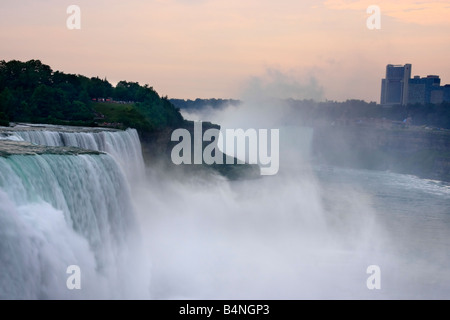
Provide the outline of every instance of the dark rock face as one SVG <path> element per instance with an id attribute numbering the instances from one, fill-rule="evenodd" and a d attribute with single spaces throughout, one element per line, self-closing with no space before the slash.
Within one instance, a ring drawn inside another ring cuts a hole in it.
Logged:
<path id="1" fill-rule="evenodd" d="M 198 174 L 212 171 L 218 173 L 231 180 L 244 179 L 251 179 L 260 177 L 260 166 L 247 164 L 222 165 L 218 164 L 208 165 L 204 164 L 200 165 L 189 165 L 185 164 L 179 165 L 175 165 L 171 159 L 172 148 L 180 142 L 176 141 L 171 141 L 172 132 L 179 128 L 165 128 L 161 130 L 150 132 L 144 132 L 140 133 L 140 137 L 144 159 L 146 165 L 157 165 L 162 166 L 167 170 L 188 172 Z M 184 124 L 181 128 L 188 130 L 193 140 L 194 138 L 194 122 L 186 120 Z M 220 126 L 207 122 L 202 122 L 202 134 L 209 129 L 216 129 L 220 130 Z M 203 142 L 203 148 L 211 143 L 212 142 Z M 195 145 L 192 139 L 191 146 Z M 223 155 L 224 159 L 227 156 Z M 192 155 L 195 153 L 192 151 Z"/>
<path id="2" fill-rule="evenodd" d="M 319 126 L 314 128 L 313 146 L 313 155 L 316 161 L 327 164 L 350 167 L 379 170 L 389 170 L 394 172 L 411 174 L 426 178 L 450 181 L 450 131 L 430 130 L 423 128 L 394 128 L 390 129 L 361 126 Z"/>

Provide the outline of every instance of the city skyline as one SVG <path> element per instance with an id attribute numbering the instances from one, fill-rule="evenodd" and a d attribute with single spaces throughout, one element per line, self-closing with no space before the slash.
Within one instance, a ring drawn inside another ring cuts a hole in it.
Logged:
<path id="1" fill-rule="evenodd" d="M 382 79 L 381 86 L 381 91 L 380 104 L 385 105 L 390 105 L 427 104 L 437 104 L 450 101 L 450 84 L 445 84 L 441 85 L 441 80 L 439 75 L 432 75 L 428 74 L 425 78 L 415 74 L 412 78 L 412 64 L 398 65 L 387 64 L 386 69 L 386 77 Z"/>
<path id="2" fill-rule="evenodd" d="M 327 99 L 339 101 L 354 99 L 380 102 L 380 81 L 384 76 L 386 65 L 412 63 L 415 75 L 439 75 L 443 84 L 450 83 L 450 67 L 447 56 L 450 51 L 450 24 L 448 20 L 450 5 L 442 1 L 398 1 L 394 4 L 384 1 L 286 1 L 279 3 L 265 0 L 240 2 L 203 0 L 187 1 L 178 0 L 141 2 L 133 0 L 126 3 L 101 1 L 93 3 L 86 1 L 71 2 L 50 0 L 44 3 L 6 1 L 0 4 L 0 40 L 3 44 L 0 60 L 23 60 L 38 59 L 60 71 L 107 79 L 114 84 L 121 80 L 135 81 L 153 86 L 160 94 L 175 98 L 191 99 L 198 98 L 241 98 L 247 95 L 269 94 L 279 97 Z M 69 30 L 66 25 L 67 15 L 66 10 L 73 3 L 81 8 L 81 30 Z M 365 22 L 370 15 L 365 10 L 371 5 L 379 5 L 381 12 L 381 30 L 369 30 Z"/>

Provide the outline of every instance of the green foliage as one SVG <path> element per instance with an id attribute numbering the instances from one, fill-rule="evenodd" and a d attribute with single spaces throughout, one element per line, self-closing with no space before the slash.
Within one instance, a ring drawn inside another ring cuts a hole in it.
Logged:
<path id="1" fill-rule="evenodd" d="M 152 88 L 147 85 L 141 86 L 138 82 L 134 82 L 120 81 L 117 85 L 114 92 L 114 96 L 115 100 L 124 101 L 142 102 L 147 99 L 159 99 L 158 95 Z"/>
<path id="2" fill-rule="evenodd" d="M 32 60 L 25 62 L 14 60 L 8 62 L 0 60 L 0 121 L 4 124 L 8 121 L 14 121 L 80 125 L 94 125 L 105 123 L 113 123 L 119 127 L 132 127 L 142 131 L 149 131 L 168 126 L 176 126 L 184 121 L 178 110 L 165 98 L 160 98 L 154 89 L 146 84 L 142 86 L 137 82 L 120 81 L 115 88 L 105 79 L 94 77 L 90 78 L 80 75 L 68 74 L 58 71 L 53 72 L 49 66 L 43 64 L 38 60 Z M 92 100 L 103 100 L 108 99 L 109 103 L 93 103 Z"/>
<path id="3" fill-rule="evenodd" d="M 12 116 L 12 115 L 14 111 L 14 97 L 10 90 L 6 88 L 1 92 L 0 93 L 0 112 L 3 114 L 3 118 L 6 119 Z"/>
<path id="4" fill-rule="evenodd" d="M 70 120 L 81 121 L 87 121 L 91 120 L 92 116 L 92 111 L 84 102 L 76 100 L 70 105 L 70 110 L 67 115 L 66 117 Z"/>
<path id="5" fill-rule="evenodd" d="M 151 99 L 151 96 L 150 99 L 146 99 L 144 102 L 140 102 L 136 103 L 136 109 L 149 120 L 152 125 L 157 128 L 170 127 L 175 127 L 179 126 L 183 124 L 184 120 L 179 111 L 179 109 L 175 109 L 173 105 L 169 101 L 166 97 L 159 99 Z"/>
<path id="6" fill-rule="evenodd" d="M 236 106 L 240 104 L 242 101 L 231 99 L 200 99 L 198 98 L 194 100 L 187 99 L 189 100 L 177 99 L 170 99 L 170 102 L 174 104 L 177 107 L 181 109 L 193 109 L 200 110 L 209 107 L 215 109 L 220 109 L 230 105 Z"/>
<path id="7" fill-rule="evenodd" d="M 9 120 L 7 116 L 2 112 L 0 112 L 0 126 L 9 126 Z"/>
<path id="8" fill-rule="evenodd" d="M 92 77 L 88 83 L 87 90 L 91 98 L 104 98 L 111 97 L 113 94 L 113 88 L 111 84 L 105 79 L 106 80 L 101 80 L 101 79 L 97 77 Z"/>
<path id="9" fill-rule="evenodd" d="M 48 66 L 43 64 L 38 60 L 31 60 L 26 62 L 22 62 L 15 60 L 13 60 L 8 62 L 0 61 L 0 91 L 7 87 L 14 88 L 20 88 L 29 93 L 33 91 L 38 86 L 42 84 L 46 85 L 50 85 L 52 81 L 52 69 Z"/>
<path id="10" fill-rule="evenodd" d="M 53 88 L 49 86 L 45 85 L 39 85 L 34 91 L 31 97 L 31 110 L 34 116 L 40 119 L 44 119 L 50 117 L 57 119 L 64 119 L 64 112 L 67 108 L 69 102 L 67 99 L 63 90 L 58 88 Z"/>
<path id="11" fill-rule="evenodd" d="M 124 104 L 102 103 L 94 103 L 94 110 L 99 114 L 103 116 L 101 123 L 106 123 L 110 126 L 119 128 L 124 129 L 130 127 L 137 129 L 139 131 L 151 131 L 156 128 L 135 108 L 133 104 Z"/>

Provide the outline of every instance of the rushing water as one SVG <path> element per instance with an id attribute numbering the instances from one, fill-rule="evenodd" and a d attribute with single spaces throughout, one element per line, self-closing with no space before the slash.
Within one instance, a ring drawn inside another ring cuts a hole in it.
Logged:
<path id="1" fill-rule="evenodd" d="M 254 180 L 228 182 L 220 178 L 177 180 L 154 172 L 146 191 L 136 198 L 140 208 L 152 207 L 152 215 L 141 215 L 141 220 L 147 231 L 147 246 L 150 250 L 153 263 L 152 274 L 152 293 L 155 298 L 237 299 L 429 299 L 450 297 L 450 241 L 450 198 L 448 185 L 415 177 L 384 172 L 343 169 L 331 167 L 310 167 L 308 153 L 311 130 L 300 128 L 280 128 L 281 146 L 280 153 L 281 165 L 279 174 Z M 381 287 L 371 290 L 367 285 L 369 266 L 379 266 Z"/>
<path id="2" fill-rule="evenodd" d="M 385 263 L 390 265 L 386 273 L 390 280 L 385 283 L 389 290 L 385 292 L 395 298 L 431 298 L 448 299 L 450 295 L 450 233 L 450 183 L 425 179 L 421 179 L 415 176 L 385 172 L 325 167 L 317 167 L 316 172 L 327 192 L 332 192 L 338 188 L 348 188 L 354 190 L 362 197 L 370 197 L 369 205 L 375 210 L 377 220 L 380 226 L 385 232 L 387 246 L 384 250 L 386 256 Z"/>
<path id="3" fill-rule="evenodd" d="M 139 271 L 145 259 L 139 251 L 138 227 L 127 178 L 131 179 L 133 171 L 141 169 L 140 176 L 144 176 L 142 156 L 126 164 L 119 159 L 131 159 L 140 149 L 139 140 L 133 131 L 96 133 L 30 131 L 4 134 L 5 141 L 0 142 L 0 191 L 0 263 L 2 271 L 0 275 L 0 298 L 42 299 L 77 298 L 105 298 L 148 297 L 148 269 L 143 276 Z M 82 270 L 83 280 L 82 290 L 68 290 L 66 284 L 67 268 L 75 264 Z M 91 151 L 66 146 L 87 147 L 84 142 L 96 141 L 96 145 L 90 145 Z M 35 137 L 40 137 L 40 146 L 23 142 L 11 142 L 29 139 L 36 143 Z M 91 150 L 108 151 L 112 154 L 94 152 Z M 134 153 L 128 152 L 134 146 L 138 146 Z M 60 139 L 49 140 L 57 135 Z M 61 143 L 65 138 L 68 143 Z M 59 143 L 46 143 L 52 141 Z"/>
<path id="4" fill-rule="evenodd" d="M 258 179 L 231 182 L 219 176 L 186 176 L 152 167 L 145 174 L 138 136 L 134 130 L 125 131 L 58 128 L 8 129 L 0 135 L 0 175 L 0 298 L 63 299 L 86 298 L 223 299 L 359 299 L 450 298 L 450 188 L 448 184 L 395 173 L 311 166 L 308 152 L 312 130 L 287 127 L 280 130 L 281 165 L 279 174 Z M 82 290 L 68 290 L 66 268 L 77 264 L 82 271 Z M 381 289 L 371 290 L 367 286 L 367 267 L 377 265 L 381 271 Z"/>
<path id="5" fill-rule="evenodd" d="M 131 182 L 136 183 L 143 178 L 144 166 L 139 138 L 136 129 L 128 129 L 124 131 L 101 128 L 83 128 L 63 126 L 35 127 L 23 126 L 3 131 L 3 139 L 19 141 L 27 141 L 34 144 L 39 145 L 54 147 L 70 146 L 88 150 L 100 151 L 108 153 L 113 156 L 124 171 Z M 0 140 L 2 136 L 0 132 Z"/>

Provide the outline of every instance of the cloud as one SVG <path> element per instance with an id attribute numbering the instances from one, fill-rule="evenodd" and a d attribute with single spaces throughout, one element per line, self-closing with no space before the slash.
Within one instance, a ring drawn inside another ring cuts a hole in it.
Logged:
<path id="1" fill-rule="evenodd" d="M 402 22 L 423 25 L 450 25 L 450 21 L 448 18 L 450 15 L 450 8 L 448 5 L 448 1 L 421 1 L 401 0 L 395 1 L 379 0 L 375 1 L 371 0 L 327 0 L 323 2 L 326 7 L 333 10 L 355 10 L 363 12 L 371 5 L 378 5 L 381 9 L 382 14 L 396 19 Z"/>
<path id="2" fill-rule="evenodd" d="M 301 99 L 306 99 L 323 100 L 323 89 L 314 76 L 310 75 L 306 77 L 306 80 L 300 81 L 297 77 L 292 74 L 283 72 L 279 70 L 271 68 L 268 68 L 263 76 L 255 76 L 250 78 L 244 87 L 245 92 L 244 96 L 271 98 L 279 98 L 284 99 L 288 98 Z"/>

